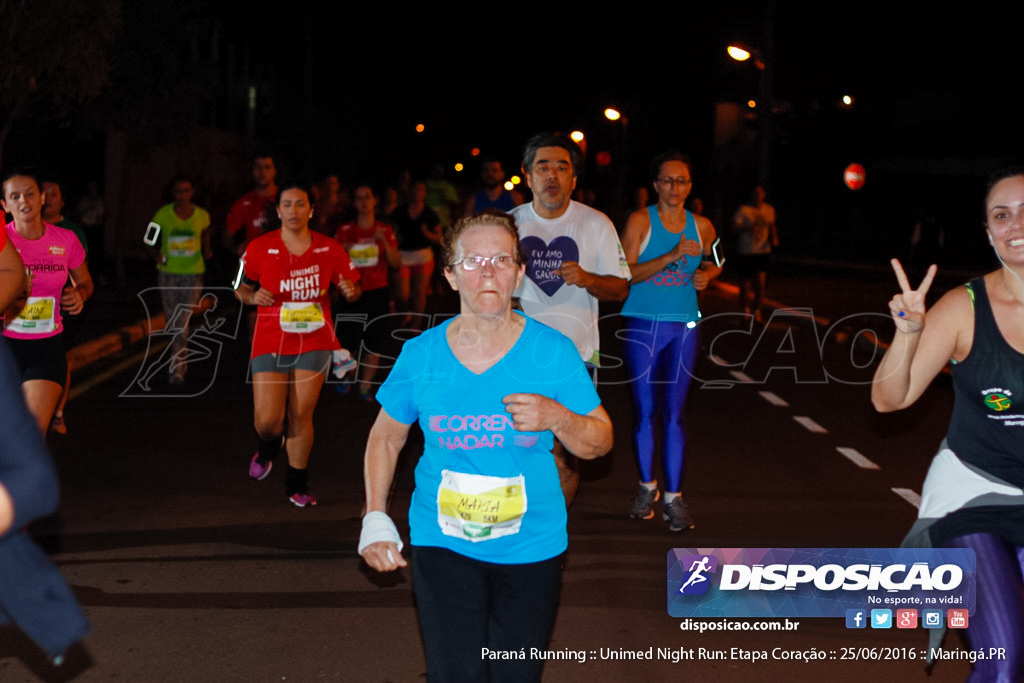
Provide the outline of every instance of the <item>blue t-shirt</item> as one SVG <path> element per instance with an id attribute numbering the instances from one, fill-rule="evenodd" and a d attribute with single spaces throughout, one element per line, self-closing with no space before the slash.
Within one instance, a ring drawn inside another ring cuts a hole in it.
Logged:
<path id="1" fill-rule="evenodd" d="M 558 555 L 567 548 L 566 509 L 552 452 L 554 436 L 551 432 L 516 432 L 501 400 L 511 393 L 536 393 L 549 397 L 574 412 L 585 415 L 601 404 L 591 379 L 572 342 L 562 334 L 529 318 L 520 337 L 504 358 L 479 376 L 468 370 L 455 358 L 445 336 L 450 320 L 406 342 L 389 377 L 377 393 L 377 399 L 390 417 L 406 425 L 418 420 L 424 434 L 425 447 L 415 471 L 415 486 L 409 514 L 412 545 L 447 548 L 475 560 L 506 564 L 538 562 Z M 526 507 L 517 532 L 476 541 L 443 533 L 439 500 L 450 490 L 442 486 L 442 471 L 511 479 L 521 477 Z"/>

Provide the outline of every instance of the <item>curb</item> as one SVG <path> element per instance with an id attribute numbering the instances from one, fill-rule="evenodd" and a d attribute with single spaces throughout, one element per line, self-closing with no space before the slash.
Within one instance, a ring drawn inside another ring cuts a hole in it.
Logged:
<path id="1" fill-rule="evenodd" d="M 163 329 L 166 323 L 165 315 L 162 311 L 151 319 L 141 319 L 134 324 L 123 327 L 116 331 L 77 345 L 68 352 L 68 361 L 69 369 L 73 372 L 81 369 L 105 357 L 119 352 L 150 335 Z"/>

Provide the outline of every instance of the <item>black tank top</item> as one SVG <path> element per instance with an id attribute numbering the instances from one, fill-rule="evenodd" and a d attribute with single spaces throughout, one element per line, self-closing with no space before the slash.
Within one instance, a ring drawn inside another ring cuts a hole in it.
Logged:
<path id="1" fill-rule="evenodd" d="M 956 400 L 946 442 L 960 459 L 1013 485 L 1024 488 L 1024 355 L 1008 344 L 997 327 L 983 279 L 979 277 L 967 284 L 974 310 L 974 336 L 970 352 L 964 361 L 951 365 Z"/>

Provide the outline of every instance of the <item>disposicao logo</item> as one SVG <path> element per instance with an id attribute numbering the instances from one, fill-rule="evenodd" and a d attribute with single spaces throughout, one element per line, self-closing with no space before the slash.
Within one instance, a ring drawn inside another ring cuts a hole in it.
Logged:
<path id="1" fill-rule="evenodd" d="M 681 586 L 679 587 L 678 592 L 683 595 L 704 595 L 711 586 L 708 574 L 713 574 L 717 571 L 718 561 L 714 555 L 694 555 L 680 558 L 680 560 L 688 569 Z"/>
<path id="2" fill-rule="evenodd" d="M 960 548 L 895 549 L 889 548 L 753 548 L 675 548 L 668 553 L 667 583 L 668 611 L 671 616 L 747 617 L 830 616 L 851 618 L 859 610 L 872 628 L 892 628 L 892 613 L 896 608 L 919 609 L 927 607 L 957 608 L 973 612 L 976 579 L 974 551 Z M 887 611 L 890 615 L 887 626 L 874 618 Z"/>

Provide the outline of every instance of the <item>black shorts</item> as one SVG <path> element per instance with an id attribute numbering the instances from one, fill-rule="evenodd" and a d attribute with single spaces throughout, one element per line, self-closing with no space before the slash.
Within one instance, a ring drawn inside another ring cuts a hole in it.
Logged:
<path id="1" fill-rule="evenodd" d="M 47 338 L 29 340 L 4 337 L 16 361 L 22 383 L 33 380 L 48 380 L 63 386 L 66 380 L 68 368 L 64 340 L 61 333 Z"/>
<path id="2" fill-rule="evenodd" d="M 66 351 L 73 348 L 74 341 L 83 322 L 84 310 L 80 314 L 74 314 L 62 313 L 63 337 Z"/>
<path id="3" fill-rule="evenodd" d="M 768 272 L 772 263 L 771 254 L 732 254 L 729 260 L 735 264 L 738 275 L 743 279 L 750 278 L 761 272 Z"/>
<path id="4" fill-rule="evenodd" d="M 337 308 L 340 318 L 365 316 L 365 322 L 359 323 L 344 321 L 336 327 L 339 340 L 343 347 L 349 350 L 353 357 L 358 359 L 360 352 L 360 341 L 373 354 L 388 354 L 392 331 L 397 327 L 390 313 L 390 292 L 388 286 L 363 292 L 360 298 L 353 303 L 341 302 Z"/>

